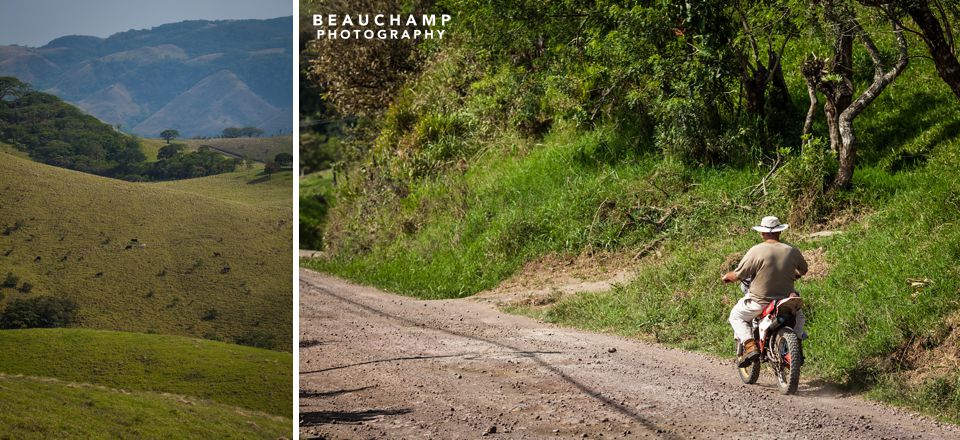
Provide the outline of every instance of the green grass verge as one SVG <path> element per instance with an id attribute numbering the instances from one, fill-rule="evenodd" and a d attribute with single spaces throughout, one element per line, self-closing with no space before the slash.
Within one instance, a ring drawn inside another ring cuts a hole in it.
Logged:
<path id="1" fill-rule="evenodd" d="M 233 406 L 289 417 L 291 410 L 292 354 L 205 340 L 166 335 L 155 335 L 69 328 L 62 329 L 0 330 L 0 352 L 18 354 L 0 357 L 0 374 L 42 376 L 72 382 L 90 383 L 118 389 L 171 393 L 194 397 Z"/>
<path id="2" fill-rule="evenodd" d="M 127 439 L 213 438 L 222 439 L 273 439 L 289 436 L 292 420 L 201 400 L 187 399 L 181 396 L 134 391 L 120 391 L 102 387 L 75 384 L 40 378 L 0 376 L 0 439 L 100 438 Z"/>

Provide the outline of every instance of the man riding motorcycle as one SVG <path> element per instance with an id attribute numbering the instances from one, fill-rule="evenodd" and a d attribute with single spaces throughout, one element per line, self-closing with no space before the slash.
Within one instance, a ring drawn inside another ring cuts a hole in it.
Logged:
<path id="1" fill-rule="evenodd" d="M 752 322 L 770 302 L 797 295 L 794 286 L 794 280 L 806 274 L 808 270 L 808 264 L 799 250 L 779 240 L 780 233 L 789 226 L 781 223 L 775 215 L 762 218 L 760 225 L 751 228 L 761 233 L 763 241 L 750 249 L 742 259 L 734 270 L 723 275 L 722 281 L 726 283 L 740 281 L 745 295 L 737 303 L 730 312 L 729 321 L 736 337 L 744 346 L 743 354 L 738 361 L 738 367 L 744 368 L 752 363 L 760 354 L 753 336 Z M 802 311 L 797 310 L 795 330 L 802 340 L 805 336 L 803 329 L 805 318 Z"/>

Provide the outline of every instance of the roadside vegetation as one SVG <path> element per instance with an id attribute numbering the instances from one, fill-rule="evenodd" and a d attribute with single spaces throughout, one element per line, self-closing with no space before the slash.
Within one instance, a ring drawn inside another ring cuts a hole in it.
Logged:
<path id="1" fill-rule="evenodd" d="M 870 2 L 670 2 L 642 5 L 517 2 L 493 6 L 453 0 L 436 5 L 458 16 L 450 41 L 376 46 L 384 53 L 353 56 L 349 65 L 323 64 L 328 57 L 351 49 L 350 42 L 312 43 L 304 53 L 315 61 L 300 73 L 320 97 L 305 114 L 313 123 L 302 157 L 317 157 L 315 169 L 329 171 L 304 180 L 310 194 L 323 194 L 323 207 L 308 215 L 325 255 L 304 265 L 419 298 L 464 297 L 495 286 L 528 262 L 549 255 L 573 257 L 607 253 L 626 254 L 637 272 L 635 279 L 608 292 L 558 297 L 548 306 L 515 310 L 557 323 L 620 334 L 732 357 L 732 341 L 726 317 L 740 292 L 718 280 L 758 238 L 749 228 L 765 215 L 776 215 L 792 224 L 785 237 L 816 261 L 817 273 L 799 284 L 809 315 L 808 371 L 827 380 L 957 422 L 960 418 L 960 378 L 955 356 L 924 353 L 954 353 L 958 336 L 960 234 L 954 226 L 960 210 L 960 187 L 954 177 L 960 169 L 960 104 L 948 80 L 927 57 L 931 38 L 899 29 L 916 26 L 913 9 L 929 2 L 877 6 Z M 389 67 L 404 72 L 376 92 L 353 86 L 364 81 L 351 75 L 366 61 L 373 76 L 386 52 L 404 64 Z M 960 15 L 947 7 L 937 20 L 956 22 Z M 903 50 L 914 56 L 903 66 Z"/>

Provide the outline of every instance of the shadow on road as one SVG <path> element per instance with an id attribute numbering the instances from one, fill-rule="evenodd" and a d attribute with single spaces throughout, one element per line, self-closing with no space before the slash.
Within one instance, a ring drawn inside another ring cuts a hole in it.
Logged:
<path id="1" fill-rule="evenodd" d="M 377 387 L 372 385 L 353 389 L 344 389 L 325 392 L 321 392 L 309 390 L 299 390 L 299 398 L 325 398 L 338 396 L 344 394 L 363 391 L 372 388 Z"/>
<path id="2" fill-rule="evenodd" d="M 301 340 L 299 343 L 299 348 L 310 348 L 316 346 L 322 345 L 328 342 L 323 341 L 315 340 L 314 340 Z"/>
<path id="3" fill-rule="evenodd" d="M 337 423 L 359 423 L 374 420 L 384 416 L 390 416 L 407 414 L 413 411 L 410 409 L 403 408 L 399 409 L 372 409 L 360 411 L 327 411 L 305 412 L 301 413 L 299 425 L 302 427 L 308 427 L 326 424 Z"/>
<path id="4" fill-rule="evenodd" d="M 587 395 L 640 424 L 650 431 L 657 434 L 659 438 L 672 439 L 682 438 L 669 432 L 665 429 L 648 420 L 635 410 L 624 405 L 606 396 L 585 384 L 571 377 L 558 368 L 540 357 L 537 352 L 530 352 L 511 345 L 488 339 L 441 328 L 423 327 L 421 323 L 403 317 L 390 314 L 337 294 L 328 289 L 305 280 L 301 279 L 301 283 L 305 283 L 319 291 L 359 308 L 380 316 L 402 322 L 412 327 L 427 328 L 450 335 L 482 342 L 518 353 L 530 353 L 523 357 L 528 357 L 541 367 L 549 371 Z M 304 373 L 299 374 L 309 374 L 310 372 Z"/>
<path id="5" fill-rule="evenodd" d="M 440 355 L 425 355 L 379 359 L 349 364 L 309 371 L 300 371 L 300 375 L 312 374 L 341 369 L 371 364 L 387 362 L 414 360 L 420 360 L 446 358 L 462 357 L 468 360 L 480 358 L 483 355 L 479 353 L 464 353 L 460 354 Z M 530 357 L 535 354 L 558 354 L 561 352 L 535 351 L 516 351 L 510 353 L 519 355 L 519 357 Z"/>
<path id="6" fill-rule="evenodd" d="M 821 379 L 813 379 L 813 380 L 801 382 L 795 395 L 799 397 L 836 398 L 838 399 L 852 396 L 858 393 L 845 390 L 835 383 Z M 771 380 L 766 383 L 762 378 L 759 382 L 748 386 L 779 394 L 780 392 L 773 373 L 770 368 L 764 366 L 763 374 L 769 374 Z"/>

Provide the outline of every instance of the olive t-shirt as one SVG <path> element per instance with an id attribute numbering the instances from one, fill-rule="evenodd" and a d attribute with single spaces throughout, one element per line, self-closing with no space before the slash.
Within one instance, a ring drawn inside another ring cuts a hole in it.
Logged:
<path id="1" fill-rule="evenodd" d="M 779 299 L 786 298 L 794 289 L 795 271 L 803 275 L 808 271 L 807 263 L 798 249 L 781 242 L 772 243 L 764 242 L 754 246 L 748 251 L 734 271 L 738 278 L 742 280 L 750 280 L 749 295 L 753 300 L 763 304 Z"/>

